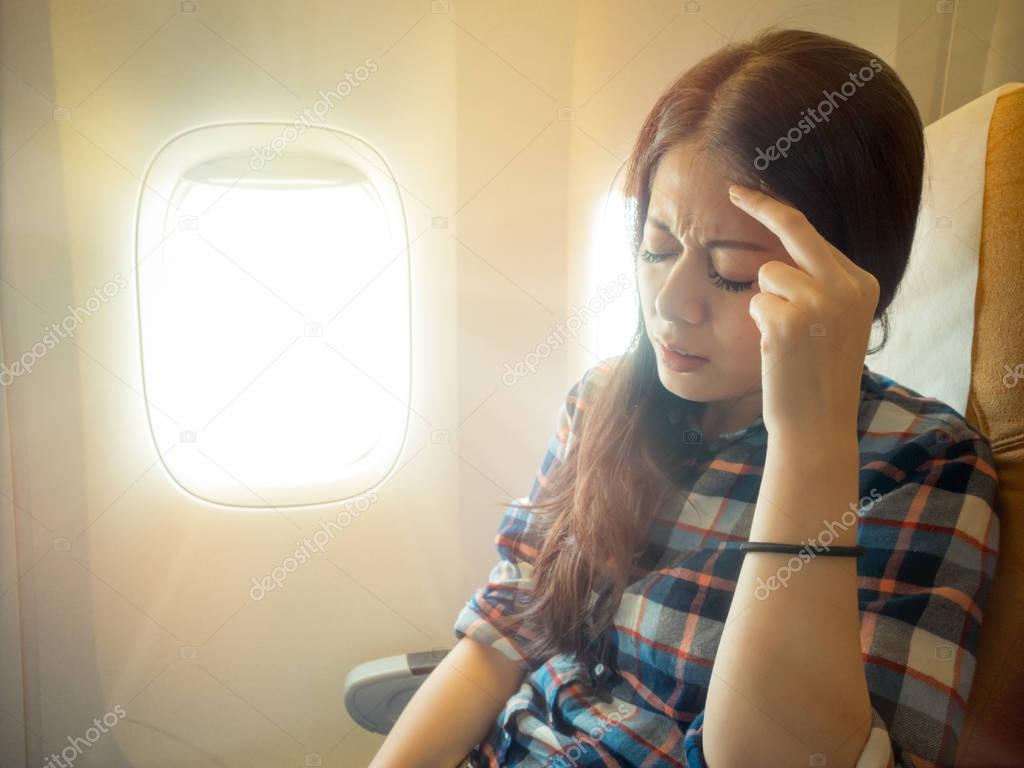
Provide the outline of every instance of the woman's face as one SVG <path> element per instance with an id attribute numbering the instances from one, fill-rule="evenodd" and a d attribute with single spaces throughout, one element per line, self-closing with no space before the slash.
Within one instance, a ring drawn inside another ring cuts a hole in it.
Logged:
<path id="1" fill-rule="evenodd" d="M 723 433 L 747 425 L 761 412 L 761 374 L 760 333 L 748 311 L 749 299 L 759 291 L 757 277 L 760 266 L 773 258 L 796 266 L 777 237 L 770 230 L 729 201 L 727 172 L 707 153 L 697 155 L 686 145 L 680 145 L 662 156 L 652 184 L 651 198 L 637 264 L 637 281 L 647 334 L 658 358 L 659 378 L 666 389 L 683 398 L 708 403 L 706 415 Z M 708 359 L 705 363 L 687 371 L 674 370 L 662 357 L 661 342 Z"/>

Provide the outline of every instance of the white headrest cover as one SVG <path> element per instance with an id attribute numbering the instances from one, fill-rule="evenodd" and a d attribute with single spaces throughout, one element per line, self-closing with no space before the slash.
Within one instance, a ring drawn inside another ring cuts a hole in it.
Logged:
<path id="1" fill-rule="evenodd" d="M 926 149 L 924 189 L 911 256 L 905 276 L 890 308 L 891 334 L 884 350 L 866 358 L 867 366 L 922 394 L 943 401 L 964 415 L 971 378 L 971 356 L 974 327 L 974 301 L 977 284 L 988 129 L 995 101 L 1002 92 L 1018 87 L 1020 83 L 1008 83 L 987 93 L 924 128 Z M 870 341 L 872 347 L 882 339 L 877 322 Z"/>

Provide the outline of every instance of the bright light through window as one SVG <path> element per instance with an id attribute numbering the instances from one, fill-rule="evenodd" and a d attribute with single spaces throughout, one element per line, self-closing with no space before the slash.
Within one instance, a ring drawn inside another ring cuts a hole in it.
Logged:
<path id="1" fill-rule="evenodd" d="M 402 212 L 388 209 L 375 184 L 358 168 L 328 157 L 278 157 L 257 173 L 247 166 L 241 153 L 192 165 L 174 184 L 170 207 L 156 195 L 146 196 L 140 209 L 139 298 L 146 396 L 153 433 L 169 473 L 190 493 L 217 503 L 246 506 L 317 504 L 354 496 L 384 477 L 402 445 L 409 409 L 409 277 Z M 150 253 L 142 249 L 142 226 L 157 219 L 145 216 L 144 206 L 162 204 L 160 243 Z"/>
<path id="2" fill-rule="evenodd" d="M 625 212 L 624 199 L 617 190 L 612 190 L 606 199 L 599 202 L 594 217 L 587 273 L 587 297 L 601 296 L 604 292 L 621 293 L 614 300 L 607 303 L 602 311 L 591 318 L 586 327 L 586 347 L 602 359 L 623 353 L 628 347 L 635 333 L 637 320 L 637 309 L 635 277 L 624 219 Z M 610 287 L 616 283 L 629 286 L 610 291 Z"/>

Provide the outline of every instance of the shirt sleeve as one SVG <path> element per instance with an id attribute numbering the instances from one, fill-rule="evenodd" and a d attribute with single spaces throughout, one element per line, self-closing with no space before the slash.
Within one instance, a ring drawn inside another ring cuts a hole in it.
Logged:
<path id="1" fill-rule="evenodd" d="M 525 643 L 535 638 L 516 619 L 510 617 L 514 604 L 528 601 L 534 586 L 533 567 L 542 543 L 535 526 L 532 510 L 521 509 L 510 505 L 505 510 L 494 539 L 499 557 L 489 575 L 487 583 L 475 592 L 459 613 L 454 624 L 454 633 L 457 639 L 467 636 L 498 649 L 527 673 L 542 665 L 545 659 L 531 657 L 526 652 Z M 526 500 L 532 504 L 540 500 L 556 467 L 566 459 L 579 425 L 579 415 L 585 405 L 582 401 L 583 390 L 594 369 L 590 369 L 570 389 L 556 417 L 554 434 L 550 438 L 546 452 Z"/>
<path id="2" fill-rule="evenodd" d="M 903 445 L 887 460 L 870 462 L 861 468 L 861 489 L 869 492 L 860 502 L 858 542 L 866 551 L 858 564 L 858 588 L 861 617 L 861 646 L 872 709 L 872 725 L 855 768 L 912 768 L 954 764 L 968 696 L 973 680 L 983 612 L 995 572 L 999 538 L 999 521 L 995 511 L 997 479 L 989 441 L 962 425 L 954 431 L 936 428 Z M 702 744 L 704 710 L 687 727 L 683 749 L 688 768 L 707 768 Z"/>
<path id="3" fill-rule="evenodd" d="M 858 542 L 867 549 L 858 568 L 862 652 L 872 705 L 873 728 L 858 767 L 894 765 L 909 768 L 924 765 L 953 765 L 975 670 L 984 610 L 995 573 L 999 540 L 999 522 L 995 509 L 997 478 L 989 441 L 963 423 L 925 432 L 924 440 L 898 452 L 896 460 L 862 468 L 862 487 L 873 488 L 880 496 L 863 504 Z M 893 762 L 885 762 L 885 751 L 876 735 L 884 726 L 888 733 Z"/>

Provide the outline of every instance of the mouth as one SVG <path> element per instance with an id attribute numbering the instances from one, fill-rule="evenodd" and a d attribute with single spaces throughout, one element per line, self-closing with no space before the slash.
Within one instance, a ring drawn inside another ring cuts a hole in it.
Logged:
<path id="1" fill-rule="evenodd" d="M 663 352 L 667 352 L 696 361 L 708 361 L 709 358 L 690 353 L 682 347 L 668 344 L 660 340 L 659 339 L 659 344 Z"/>

